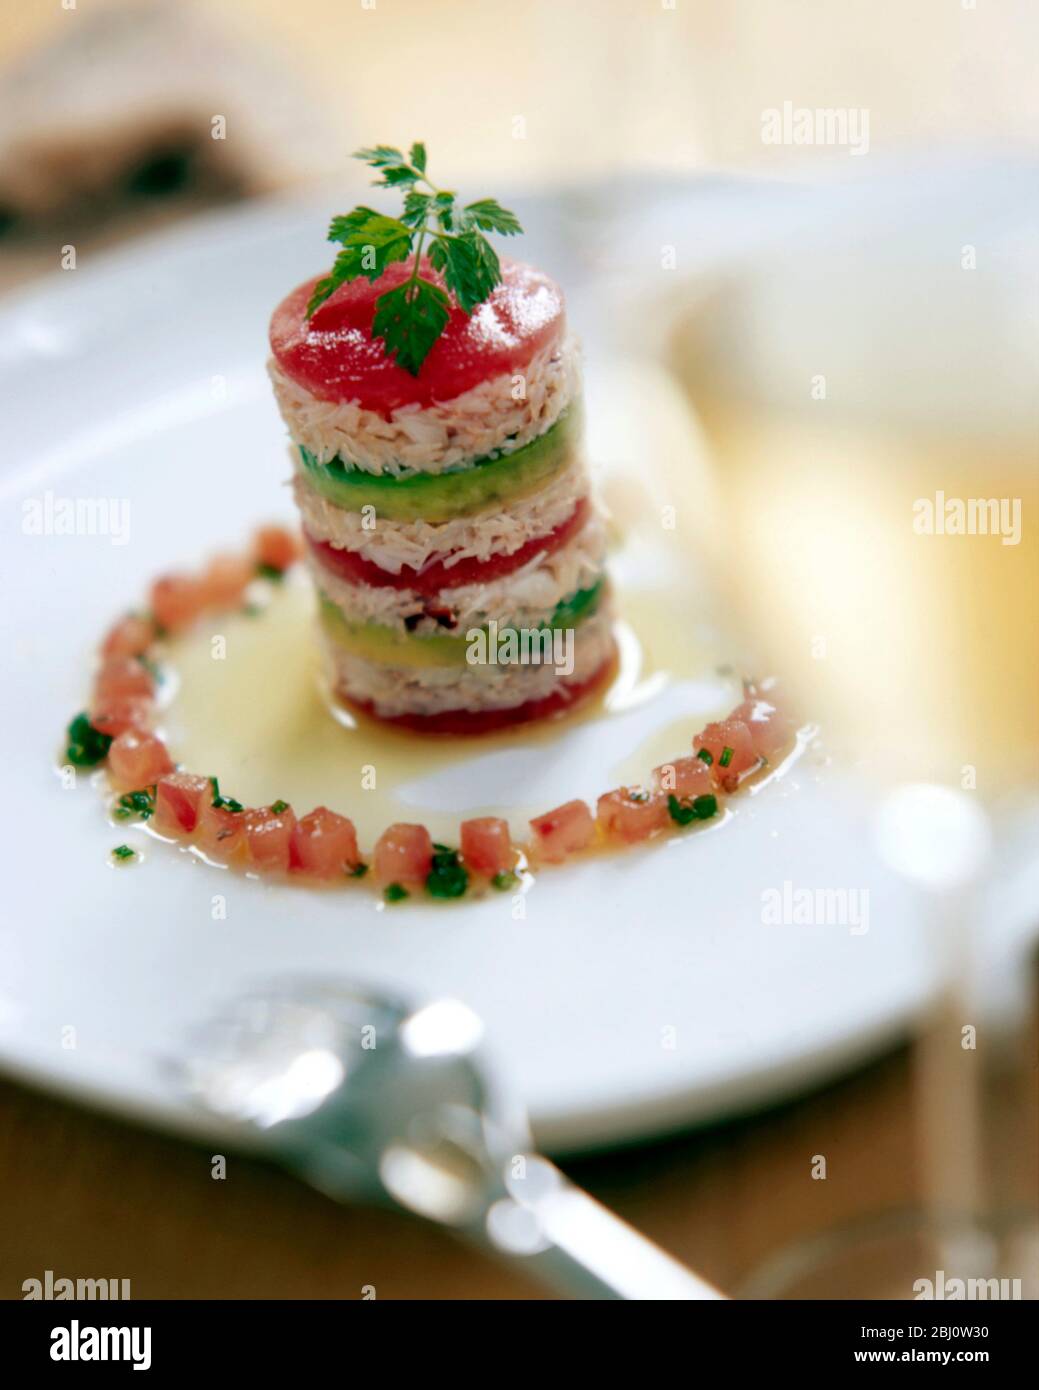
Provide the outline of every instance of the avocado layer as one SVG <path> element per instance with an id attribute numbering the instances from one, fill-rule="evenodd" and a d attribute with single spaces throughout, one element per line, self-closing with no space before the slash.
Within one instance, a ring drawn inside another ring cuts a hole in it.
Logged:
<path id="1" fill-rule="evenodd" d="M 374 623 L 351 623 L 332 600 L 321 594 L 320 617 L 326 635 L 344 649 L 368 661 L 391 667 L 445 668 L 467 665 L 468 635 L 418 635 Z M 596 611 L 604 590 L 604 580 L 599 580 L 594 586 L 576 593 L 558 604 L 548 622 L 541 625 L 541 629 L 563 629 L 573 627 Z M 510 628 L 498 628 L 498 641 L 502 642 Z"/>
<path id="2" fill-rule="evenodd" d="M 302 445 L 299 452 L 311 487 L 337 506 L 353 511 L 373 506 L 376 516 L 403 522 L 422 520 L 435 523 L 490 510 L 534 493 L 568 464 L 579 429 L 579 412 L 573 405 L 543 434 L 511 453 L 483 458 L 461 468 L 435 475 L 415 473 L 400 477 L 387 474 L 371 474 L 347 465 L 337 458 L 322 464 Z"/>

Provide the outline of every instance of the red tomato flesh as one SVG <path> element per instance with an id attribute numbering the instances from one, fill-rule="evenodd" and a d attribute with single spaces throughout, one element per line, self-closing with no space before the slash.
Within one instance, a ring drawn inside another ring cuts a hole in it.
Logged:
<path id="1" fill-rule="evenodd" d="M 295 534 L 283 526 L 272 525 L 259 528 L 254 537 L 254 552 L 257 563 L 281 571 L 288 569 L 299 556 L 299 543 Z"/>
<path id="2" fill-rule="evenodd" d="M 203 799 L 193 834 L 194 843 L 208 856 L 224 862 L 230 861 L 245 846 L 245 813 L 232 811 L 224 807 L 216 807 L 211 804 L 211 799 Z"/>
<path id="3" fill-rule="evenodd" d="M 200 614 L 205 602 L 205 592 L 201 581 L 185 575 L 169 575 L 160 578 L 154 582 L 150 595 L 150 605 L 156 623 L 165 630 L 174 631 L 191 623 Z"/>
<path id="4" fill-rule="evenodd" d="M 725 720 L 707 725 L 693 740 L 694 754 L 705 748 L 711 755 L 710 772 L 716 785 L 726 791 L 735 790 L 742 777 L 758 766 L 759 756 L 755 749 L 748 726 L 742 720 L 731 717 Z M 727 748 L 731 751 L 726 766 L 721 765 Z"/>
<path id="5" fill-rule="evenodd" d="M 114 786 L 121 791 L 142 789 L 156 784 L 160 777 L 173 771 L 174 765 L 163 742 L 153 734 L 127 730 L 118 735 L 109 748 L 108 759 L 109 774 Z"/>
<path id="6" fill-rule="evenodd" d="M 486 583 L 520 569 L 539 554 L 550 554 L 562 547 L 579 531 L 585 522 L 590 508 L 587 498 L 581 498 L 568 518 L 552 531 L 541 537 L 534 538 L 510 554 L 493 555 L 484 560 L 469 556 L 449 566 L 440 558 L 418 570 L 406 565 L 395 575 L 354 552 L 337 548 L 307 536 L 307 544 L 322 566 L 347 582 L 414 591 L 427 596 L 436 596 L 443 589 L 478 583 Z"/>
<path id="7" fill-rule="evenodd" d="M 156 785 L 154 827 L 162 834 L 177 836 L 189 835 L 195 830 L 201 809 L 205 801 L 212 801 L 212 783 L 209 778 L 187 773 L 175 772 L 160 777 Z"/>
<path id="8" fill-rule="evenodd" d="M 136 658 L 128 656 L 109 656 L 104 661 L 95 680 L 95 696 L 101 701 L 126 697 L 151 697 L 154 689 L 154 681 L 150 673 Z"/>
<path id="9" fill-rule="evenodd" d="M 520 372 L 540 349 L 562 335 L 565 307 L 560 289 L 547 275 L 525 264 L 501 258 L 503 279 L 486 301 L 467 316 L 452 300 L 447 326 L 424 361 L 416 378 L 386 355 L 384 342 L 371 336 L 377 298 L 410 278 L 413 262 L 394 262 L 375 283 L 361 278 L 342 285 L 307 321 L 304 312 L 319 276 L 293 290 L 274 311 L 270 327 L 270 347 L 280 367 L 292 379 L 322 401 L 353 401 L 388 418 L 396 408 L 409 405 L 427 406 L 435 401 L 448 401 L 494 376 Z M 424 258 L 421 274 L 443 287 L 443 278 Z"/>
<path id="10" fill-rule="evenodd" d="M 658 788 L 666 795 L 675 795 L 678 799 L 692 798 L 711 793 L 714 788 L 710 767 L 699 757 L 687 756 L 674 760 L 655 769 L 654 774 Z"/>
<path id="11" fill-rule="evenodd" d="M 591 844 L 595 834 L 595 824 L 590 810 L 586 803 L 580 800 L 574 800 L 530 821 L 535 837 L 534 844 L 539 858 L 550 863 L 560 863 L 569 855 L 581 851 Z"/>
<path id="12" fill-rule="evenodd" d="M 376 844 L 373 856 L 373 873 L 376 882 L 382 886 L 394 883 L 413 887 L 423 884 L 431 869 L 433 852 L 431 836 L 423 825 L 396 822 L 383 832 Z"/>
<path id="13" fill-rule="evenodd" d="M 101 732 L 115 737 L 130 729 L 143 733 L 148 731 L 154 712 L 153 700 L 147 696 L 115 696 L 110 698 L 95 699 L 92 705 L 90 718 L 93 726 Z"/>
<path id="14" fill-rule="evenodd" d="M 279 811 L 267 807 L 239 812 L 243 821 L 246 846 L 251 865 L 264 873 L 286 873 L 294 865 L 293 840 L 296 823 L 296 818 L 291 806 Z"/>
<path id="15" fill-rule="evenodd" d="M 771 762 L 790 742 L 794 732 L 792 722 L 776 705 L 766 698 L 750 698 L 735 710 L 732 717 L 746 722 L 755 751 L 760 756 Z"/>
<path id="16" fill-rule="evenodd" d="M 241 601 L 244 591 L 254 576 L 254 566 L 244 557 L 232 554 L 215 556 L 208 565 L 201 581 L 201 598 L 204 605 L 222 608 L 235 606 Z"/>
<path id="17" fill-rule="evenodd" d="M 614 790 L 599 797 L 597 805 L 597 821 L 608 838 L 630 844 L 644 840 L 668 826 L 670 819 L 666 795 L 646 793 L 643 789 L 626 787 Z"/>
<path id="18" fill-rule="evenodd" d="M 355 827 L 350 820 L 324 807 L 319 807 L 300 819 L 295 828 L 293 839 L 294 860 L 300 871 L 312 877 L 324 879 L 340 879 L 360 862 Z"/>
<path id="19" fill-rule="evenodd" d="M 108 657 L 112 656 L 133 657 L 143 654 L 155 638 L 154 624 L 146 618 L 131 614 L 126 616 L 113 626 L 106 636 L 101 648 L 103 656 Z"/>
<path id="20" fill-rule="evenodd" d="M 460 845 L 461 855 L 466 867 L 476 874 L 492 877 L 497 874 L 512 871 L 515 859 L 507 820 L 495 817 L 481 817 L 463 821 L 460 828 Z"/>

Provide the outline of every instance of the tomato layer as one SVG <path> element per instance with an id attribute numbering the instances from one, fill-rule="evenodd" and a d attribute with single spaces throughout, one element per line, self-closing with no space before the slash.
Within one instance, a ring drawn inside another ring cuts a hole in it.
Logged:
<path id="1" fill-rule="evenodd" d="M 284 373 L 323 401 L 355 402 L 388 418 L 395 409 L 407 405 L 425 406 L 450 400 L 493 377 L 520 371 L 542 347 L 561 335 L 565 318 L 561 289 L 547 276 L 528 265 L 502 258 L 502 280 L 486 301 L 467 316 L 452 300 L 448 324 L 426 358 L 416 378 L 387 357 L 383 340 L 371 337 L 377 298 L 410 278 L 413 261 L 393 263 L 375 283 L 363 278 L 344 284 L 307 321 L 305 309 L 319 277 L 315 277 L 291 292 L 274 311 L 270 326 L 270 346 Z M 424 259 L 422 276 L 443 285 L 442 276 Z"/>
<path id="2" fill-rule="evenodd" d="M 419 733 L 458 736 L 483 735 L 544 718 L 562 716 L 590 697 L 605 684 L 615 669 L 615 653 L 609 656 L 592 676 L 583 681 L 563 685 L 549 695 L 511 708 L 477 711 L 463 709 L 442 711 L 432 715 L 406 714 L 386 717 L 378 715 L 371 703 L 358 701 L 339 695 L 345 704 L 379 722 Z"/>
<path id="3" fill-rule="evenodd" d="M 484 584 L 519 570 L 539 554 L 551 554 L 569 542 L 586 522 L 590 508 L 587 497 L 578 500 L 571 515 L 551 532 L 532 539 L 512 553 L 493 555 L 484 560 L 472 556 L 462 559 L 449 566 L 444 560 L 437 560 L 419 570 L 403 565 L 399 574 L 393 574 L 355 552 L 339 549 L 307 535 L 307 541 L 314 556 L 325 569 L 348 583 L 414 591 L 426 597 L 437 596 L 442 589 L 474 584 Z"/>

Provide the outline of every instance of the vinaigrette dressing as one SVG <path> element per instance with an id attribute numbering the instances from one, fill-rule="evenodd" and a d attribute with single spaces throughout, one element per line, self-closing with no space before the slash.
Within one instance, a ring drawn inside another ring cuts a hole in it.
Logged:
<path id="1" fill-rule="evenodd" d="M 282 797 L 300 814 L 322 803 L 354 820 L 361 845 L 370 847 L 385 827 L 398 820 L 425 823 L 435 839 L 455 842 L 460 819 L 483 814 L 506 817 L 517 840 L 527 838 L 529 818 L 576 796 L 591 799 L 614 786 L 645 781 L 656 764 L 689 753 L 693 734 L 711 719 L 723 717 L 741 699 L 740 677 L 723 662 L 711 632 L 691 621 L 679 588 L 623 590 L 617 605 L 618 667 L 606 690 L 570 716 L 470 739 L 426 736 L 387 727 L 333 705 L 324 684 L 315 632 L 315 601 L 308 579 L 298 571 L 273 589 L 262 611 L 212 618 L 166 646 L 165 662 L 171 695 L 161 723 L 173 757 L 185 768 L 219 777 L 221 789 L 246 804 L 263 805 Z"/>

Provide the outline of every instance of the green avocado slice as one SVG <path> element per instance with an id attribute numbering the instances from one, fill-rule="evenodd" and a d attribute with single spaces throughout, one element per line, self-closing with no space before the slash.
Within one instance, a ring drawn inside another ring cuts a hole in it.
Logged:
<path id="1" fill-rule="evenodd" d="M 302 445 L 299 450 L 306 478 L 316 491 L 339 507 L 355 512 L 370 506 L 378 517 L 404 522 L 421 520 L 436 523 L 483 512 L 532 494 L 569 464 L 579 431 L 579 411 L 571 406 L 546 432 L 512 452 L 484 458 L 463 467 L 435 475 L 416 473 L 400 476 L 367 473 L 335 459 L 323 464 Z"/>
<path id="2" fill-rule="evenodd" d="M 368 661 L 391 667 L 443 668 L 465 666 L 470 643 L 468 634 L 456 635 L 441 634 L 419 635 L 375 623 L 351 623 L 337 604 L 322 593 L 320 608 L 321 623 L 327 636 L 343 649 Z M 577 592 L 559 603 L 547 623 L 541 624 L 538 630 L 546 628 L 553 630 L 575 627 L 597 610 L 604 591 L 605 579 L 600 579 L 594 586 Z M 500 628 L 497 635 L 499 643 L 510 629 Z"/>

